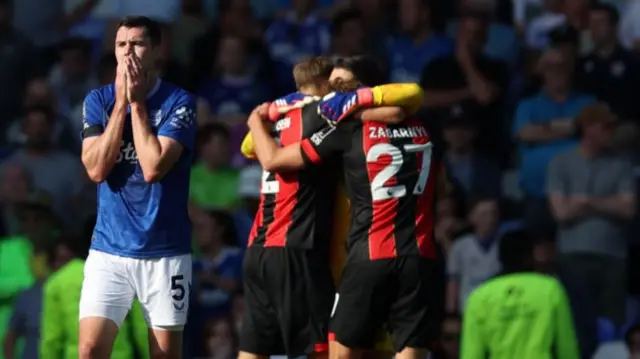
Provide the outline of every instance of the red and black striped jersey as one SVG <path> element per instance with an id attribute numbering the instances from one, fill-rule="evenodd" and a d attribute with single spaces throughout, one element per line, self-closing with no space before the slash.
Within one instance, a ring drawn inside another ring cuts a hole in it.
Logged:
<path id="1" fill-rule="evenodd" d="M 442 147 L 423 123 L 417 119 L 409 119 L 397 125 L 389 125 L 345 119 L 336 125 L 331 123 L 301 143 L 303 155 L 306 161 L 317 164 L 338 152 L 342 154 L 345 174 L 345 185 L 351 205 L 351 224 L 347 246 L 349 260 L 373 260 L 415 255 L 430 258 L 436 258 L 436 249 L 433 235 L 434 227 L 436 183 L 441 169 Z"/>
<path id="2" fill-rule="evenodd" d="M 335 198 L 336 172 L 330 162 L 320 167 L 311 167 L 295 172 L 271 173 L 263 171 L 261 189 L 260 205 L 249 237 L 249 246 L 280 247 L 292 247 L 317 250 L 328 255 L 332 224 L 332 212 Z M 311 116 L 308 112 L 317 112 L 314 106 L 293 109 L 273 124 L 274 137 L 283 146 L 301 141 L 304 138 L 308 138 L 324 126 L 326 122 L 317 115 Z"/>

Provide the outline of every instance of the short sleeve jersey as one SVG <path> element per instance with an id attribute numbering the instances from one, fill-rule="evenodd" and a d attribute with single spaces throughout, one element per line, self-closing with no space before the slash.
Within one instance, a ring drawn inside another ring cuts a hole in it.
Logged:
<path id="1" fill-rule="evenodd" d="M 147 98 L 148 117 L 152 132 L 159 137 L 169 137 L 179 142 L 183 147 L 183 153 L 170 171 L 159 182 L 147 183 L 144 179 L 133 139 L 130 110 L 127 112 L 120 150 L 115 165 L 104 182 L 98 183 L 98 214 L 91 245 L 92 249 L 124 257 L 143 258 L 157 258 L 191 253 L 191 230 L 187 207 L 189 191 L 190 169 L 193 158 L 196 128 L 195 117 L 195 99 L 192 94 L 169 83 L 159 80 Z M 115 104 L 114 85 L 109 85 L 90 92 L 85 99 L 83 111 L 83 138 L 101 135 L 107 125 Z"/>
<path id="2" fill-rule="evenodd" d="M 325 98 L 318 106 L 317 114 L 326 120 L 327 125 L 301 144 L 303 156 L 309 164 L 318 163 L 338 152 L 342 154 L 345 176 L 345 185 L 351 204 L 351 223 L 347 248 L 349 260 L 377 260 L 412 255 L 435 259 L 436 252 L 433 240 L 435 191 L 436 183 L 441 166 L 442 147 L 423 122 L 415 118 L 410 118 L 397 125 L 388 125 L 374 122 L 353 120 L 350 115 L 359 107 L 370 105 L 367 91 L 359 90 L 352 93 L 335 93 Z"/>

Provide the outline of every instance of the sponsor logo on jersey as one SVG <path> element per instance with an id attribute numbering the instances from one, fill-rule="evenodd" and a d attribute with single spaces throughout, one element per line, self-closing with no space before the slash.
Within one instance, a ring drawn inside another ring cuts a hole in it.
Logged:
<path id="1" fill-rule="evenodd" d="M 120 151 L 116 159 L 116 163 L 127 162 L 133 164 L 137 163 L 138 159 L 137 153 L 134 146 L 132 142 L 126 142 L 121 140 L 121 146 Z"/>
<path id="2" fill-rule="evenodd" d="M 277 121 L 275 125 L 275 130 L 279 132 L 291 127 L 291 119 L 288 117 L 286 117 L 282 119 Z"/>

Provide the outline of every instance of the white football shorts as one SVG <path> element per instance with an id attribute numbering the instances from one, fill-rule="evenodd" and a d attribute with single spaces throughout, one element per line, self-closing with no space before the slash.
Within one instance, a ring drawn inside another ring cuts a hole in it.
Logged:
<path id="1" fill-rule="evenodd" d="M 111 319 L 120 327 L 127 315 L 135 297 L 139 300 L 146 320 L 149 327 L 157 329 L 174 330 L 182 330 L 186 324 L 192 275 L 192 260 L 190 254 L 171 257 L 152 259 L 141 259 L 122 257 L 97 251 L 91 250 L 85 264 L 84 275 L 79 309 L 80 319 L 88 317 L 103 317 Z"/>

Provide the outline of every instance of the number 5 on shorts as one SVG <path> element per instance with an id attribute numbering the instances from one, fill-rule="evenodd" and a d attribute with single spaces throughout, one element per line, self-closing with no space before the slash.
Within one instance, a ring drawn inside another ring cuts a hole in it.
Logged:
<path id="1" fill-rule="evenodd" d="M 185 280 L 183 275 L 176 275 L 171 277 L 171 282 L 172 298 L 176 301 L 181 301 L 184 299 L 186 292 L 185 288 L 181 281 Z"/>

